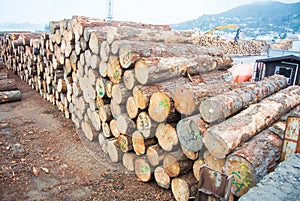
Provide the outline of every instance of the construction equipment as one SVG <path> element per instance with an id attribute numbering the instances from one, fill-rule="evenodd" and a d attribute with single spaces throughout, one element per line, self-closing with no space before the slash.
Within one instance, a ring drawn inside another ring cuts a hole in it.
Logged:
<path id="1" fill-rule="evenodd" d="M 239 35 L 241 31 L 238 27 L 237 25 L 233 24 L 231 25 L 218 26 L 211 30 L 205 33 L 205 34 L 210 35 L 214 33 L 215 31 L 225 29 L 233 29 L 237 30 L 236 33 L 236 37 L 235 35 L 234 40 L 236 43 L 239 39 Z"/>

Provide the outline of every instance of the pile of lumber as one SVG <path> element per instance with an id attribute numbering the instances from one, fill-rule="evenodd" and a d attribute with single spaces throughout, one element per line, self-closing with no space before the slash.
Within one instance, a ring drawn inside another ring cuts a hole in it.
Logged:
<path id="1" fill-rule="evenodd" d="M 77 128 L 82 130 L 87 139 L 95 143 L 99 143 L 103 151 L 112 162 L 123 164 L 127 171 L 133 171 L 141 182 L 147 182 L 154 179 L 159 186 L 167 189 L 171 187 L 176 200 L 185 200 L 194 193 L 201 164 L 207 163 L 215 169 L 227 171 L 227 173 L 242 171 L 264 174 L 264 167 L 271 167 L 267 162 L 261 170 L 254 160 L 249 160 L 247 168 L 231 165 L 230 162 L 242 155 L 241 151 L 235 154 L 235 150 L 241 149 L 246 142 L 271 125 L 290 110 L 300 103 L 300 87 L 287 87 L 286 77 L 277 75 L 256 83 L 235 83 L 226 81 L 227 69 L 231 67 L 233 62 L 230 56 L 206 47 L 199 46 L 200 35 L 190 31 L 172 31 L 168 25 L 153 25 L 128 22 L 109 21 L 75 15 L 74 18 L 49 22 L 50 33 L 35 33 L 9 34 L 5 35 L 2 54 L 7 68 L 15 72 L 43 97 L 53 103 L 65 114 L 66 118 L 71 118 Z M 275 158 L 267 152 L 264 157 Z M 249 188 L 249 182 L 242 185 Z M 241 195 L 233 191 L 236 196 Z"/>
<path id="2" fill-rule="evenodd" d="M 291 39 L 278 39 L 273 43 L 275 44 L 272 44 L 270 48 L 272 49 L 283 50 L 288 50 L 292 48 L 293 44 L 293 40 Z"/>
<path id="3" fill-rule="evenodd" d="M 199 41 L 199 45 L 202 46 L 209 48 L 215 48 L 216 50 L 225 54 L 244 55 L 260 55 L 266 51 L 268 49 L 270 45 L 267 41 L 255 40 L 240 40 L 236 43 L 233 39 L 231 40 L 226 39 L 219 36 L 211 35 L 202 35 Z"/>
<path id="4" fill-rule="evenodd" d="M 7 71 L 3 70 L 0 69 L 0 104 L 3 103 L 13 102 L 16 101 L 20 101 L 22 97 L 21 92 L 18 88 L 16 84 L 14 79 L 10 79 L 9 80 Z"/>

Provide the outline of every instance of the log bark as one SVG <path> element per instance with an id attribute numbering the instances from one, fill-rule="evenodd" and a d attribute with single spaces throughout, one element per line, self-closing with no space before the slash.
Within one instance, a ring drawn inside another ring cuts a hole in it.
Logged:
<path id="1" fill-rule="evenodd" d="M 223 122 L 218 124 L 211 127 L 206 130 L 203 136 L 203 140 L 207 149 L 211 153 L 213 157 L 221 159 L 225 158 L 227 154 L 231 152 L 237 147 L 252 137 L 258 132 L 262 130 L 276 121 L 281 116 L 286 113 L 294 107 L 299 104 L 300 92 L 299 86 L 291 86 L 287 88 L 280 91 L 275 94 L 264 99 L 258 103 L 251 105 L 246 109 L 242 111 L 238 114 L 230 118 Z"/>
<path id="2" fill-rule="evenodd" d="M 115 40 L 127 40 L 148 41 L 156 42 L 173 43 L 179 43 L 198 44 L 200 36 L 196 33 L 192 31 L 181 31 L 159 30 L 154 30 L 142 28 L 136 29 L 131 28 L 133 27 L 127 27 L 121 26 L 123 27 L 114 28 L 114 27 L 109 30 L 108 29 L 107 40 L 110 44 L 111 43 Z"/>
<path id="3" fill-rule="evenodd" d="M 188 117 L 179 121 L 176 126 L 179 141 L 180 141 L 181 146 L 188 150 L 192 152 L 196 152 L 201 150 L 204 149 L 203 136 L 204 131 L 208 128 L 208 124 L 202 120 L 200 115 L 193 115 L 195 116 Z"/>
<path id="4" fill-rule="evenodd" d="M 146 159 L 144 157 L 140 157 L 135 160 L 135 173 L 139 180 L 143 182 L 147 182 L 151 180 L 153 177 L 153 169 Z"/>
<path id="5" fill-rule="evenodd" d="M 0 103 L 5 103 L 19 101 L 22 99 L 22 95 L 20 90 L 15 90 L 13 91 L 4 91 L 0 92 Z"/>
<path id="6" fill-rule="evenodd" d="M 147 148 L 155 144 L 157 144 L 157 140 L 158 139 L 154 138 L 145 139 L 142 134 L 138 131 L 134 131 L 132 135 L 132 139 L 133 147 L 134 150 L 137 155 L 141 155 L 146 153 Z"/>
<path id="7" fill-rule="evenodd" d="M 203 101 L 200 105 L 199 110 L 203 119 L 209 123 L 220 122 L 251 104 L 255 103 L 276 92 L 286 87 L 287 83 L 285 76 L 276 75 L 270 77 L 265 80 L 240 88 L 231 91 L 208 99 Z"/>
<path id="8" fill-rule="evenodd" d="M 168 151 L 172 151 L 178 144 L 178 138 L 176 130 L 171 124 L 166 123 L 160 123 L 157 127 L 156 132 L 155 130 L 155 135 L 158 140 L 158 143 L 163 150 Z"/>
<path id="9" fill-rule="evenodd" d="M 169 175 L 167 174 L 162 166 L 158 166 L 160 167 L 156 167 L 154 173 L 154 177 L 157 184 L 159 186 L 165 189 L 169 189 L 171 184 L 171 179 Z"/>
<path id="10" fill-rule="evenodd" d="M 119 57 L 121 66 L 126 69 L 132 66 L 138 60 L 147 57 L 165 57 L 176 56 L 189 55 L 187 56 L 194 55 L 208 55 L 211 50 L 197 45 L 183 44 L 174 44 L 162 43 L 152 42 L 123 40 L 113 41 L 112 45 L 118 52 Z"/>
<path id="11" fill-rule="evenodd" d="M 193 160 L 193 161 L 197 159 L 199 156 L 199 152 L 194 152 L 190 151 L 182 146 L 181 145 L 181 149 L 185 156 L 191 160 Z"/>
<path id="12" fill-rule="evenodd" d="M 9 91 L 16 90 L 18 89 L 14 79 L 0 79 L 0 92 L 5 91 Z"/>
<path id="13" fill-rule="evenodd" d="M 225 173 L 233 175 L 232 188 L 232 193 L 239 197 L 246 193 L 250 188 L 254 186 L 276 165 L 280 155 L 282 144 L 282 139 L 267 129 L 254 137 L 248 142 L 244 144 L 227 157 L 224 167 Z"/>

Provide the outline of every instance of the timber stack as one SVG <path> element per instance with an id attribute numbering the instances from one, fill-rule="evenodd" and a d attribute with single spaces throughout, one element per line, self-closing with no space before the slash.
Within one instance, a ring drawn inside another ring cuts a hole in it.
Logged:
<path id="1" fill-rule="evenodd" d="M 234 180 L 232 193 L 237 196 L 247 192 L 242 187 L 250 187 L 278 162 L 277 158 L 278 144 L 282 138 L 278 137 L 270 138 L 268 132 L 262 135 L 258 134 L 273 125 L 282 116 L 300 104 L 300 87 L 287 87 L 286 78 L 278 74 L 257 83 L 234 83 L 228 80 L 228 68 L 232 67 L 233 61 L 229 55 L 212 48 L 199 45 L 203 36 L 193 31 L 174 31 L 167 25 L 155 25 L 130 22 L 107 21 L 102 19 L 74 16 L 74 18 L 49 22 L 50 33 L 8 33 L 2 40 L 2 54 L 6 67 L 17 74 L 44 98 L 58 107 L 64 114 L 66 118 L 71 118 L 75 125 L 91 143 L 99 143 L 105 155 L 114 163 L 120 163 L 129 171 L 134 172 L 140 181 L 147 182 L 154 179 L 161 188 L 172 189 L 175 199 L 184 200 L 194 195 L 201 164 L 208 164 L 211 168 L 229 173 L 238 172 L 242 169 L 248 174 L 245 180 Z M 272 158 L 271 162 L 258 169 L 260 161 L 246 155 L 248 148 L 257 145 L 257 149 L 264 149 L 261 144 L 251 142 L 252 138 L 256 141 L 274 139 L 274 146 L 268 147 L 264 156 L 260 156 L 260 160 Z M 240 167 L 240 163 L 235 161 L 247 161 L 246 166 Z"/>

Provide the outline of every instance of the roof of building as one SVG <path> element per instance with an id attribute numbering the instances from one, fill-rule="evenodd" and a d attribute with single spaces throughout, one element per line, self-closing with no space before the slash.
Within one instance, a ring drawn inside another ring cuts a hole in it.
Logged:
<path id="1" fill-rule="evenodd" d="M 288 55 L 286 56 L 276 57 L 261 59 L 256 60 L 256 62 L 262 62 L 266 63 L 276 61 L 280 61 L 285 60 L 292 61 L 296 60 L 294 61 L 300 62 L 300 57 L 293 55 Z"/>

